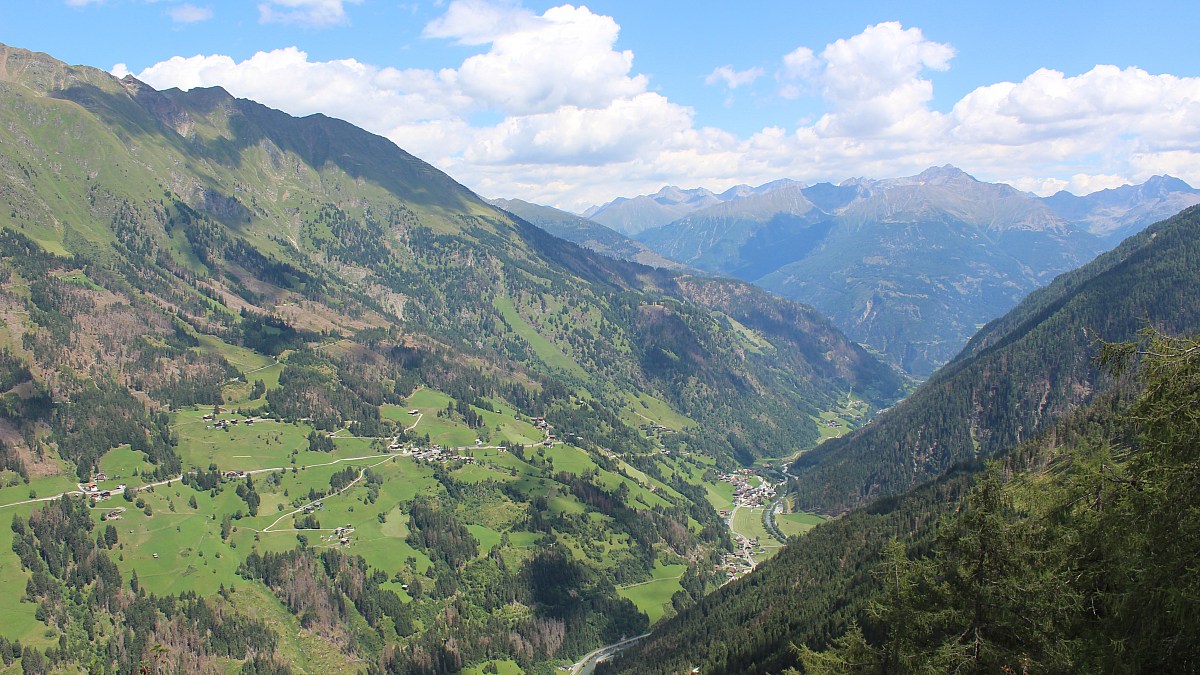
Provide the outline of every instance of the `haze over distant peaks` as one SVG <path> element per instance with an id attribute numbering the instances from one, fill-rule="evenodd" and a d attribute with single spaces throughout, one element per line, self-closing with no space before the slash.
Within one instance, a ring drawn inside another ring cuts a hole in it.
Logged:
<path id="1" fill-rule="evenodd" d="M 699 269 L 751 281 L 780 294 L 812 304 L 835 321 L 850 336 L 888 355 L 894 363 L 922 377 L 950 358 L 980 326 L 1014 306 L 1025 294 L 1059 274 L 1086 262 L 1131 234 L 1200 201 L 1200 192 L 1175 177 L 1156 177 L 1139 186 L 1125 186 L 1078 197 L 1064 192 L 1045 199 L 1005 184 L 984 182 L 949 164 L 911 176 L 877 180 L 863 177 L 813 185 L 785 179 L 756 187 L 738 186 L 717 195 L 707 191 L 666 188 L 656 195 L 616 200 L 593 211 L 593 220 L 609 219 L 664 256 Z M 668 223 L 653 224 L 687 209 Z"/>

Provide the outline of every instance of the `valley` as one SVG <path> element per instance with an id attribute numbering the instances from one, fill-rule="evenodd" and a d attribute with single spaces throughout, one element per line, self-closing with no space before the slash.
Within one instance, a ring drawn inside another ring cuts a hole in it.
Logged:
<path id="1" fill-rule="evenodd" d="M 109 72 L 0 44 L 0 516 L 0 673 L 361 673 L 403 675 L 584 672 L 839 673 L 867 663 L 873 672 L 1080 672 L 1193 670 L 1200 598 L 1193 568 L 1196 421 L 1177 412 L 1195 407 L 1200 319 L 1200 192 L 1169 175 L 1085 195 L 1041 197 L 943 165 L 906 177 L 809 184 L 787 179 L 715 192 L 671 187 L 587 210 L 591 220 L 515 199 L 487 200 L 387 138 L 318 112 L 300 118 L 211 86 L 157 90 L 121 68 Z"/>

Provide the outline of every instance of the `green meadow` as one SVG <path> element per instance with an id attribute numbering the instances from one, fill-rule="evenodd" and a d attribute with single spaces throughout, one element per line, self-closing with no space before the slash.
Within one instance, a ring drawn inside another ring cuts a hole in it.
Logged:
<path id="1" fill-rule="evenodd" d="M 653 579 L 650 581 L 619 587 L 618 593 L 629 600 L 650 618 L 651 624 L 655 623 L 663 616 L 670 605 L 672 596 L 682 588 L 679 581 L 686 569 L 685 564 L 657 565 L 653 572 Z"/>
<path id="2" fill-rule="evenodd" d="M 427 553 L 410 546 L 407 504 L 420 495 L 439 500 L 447 494 L 435 467 L 399 453 L 388 454 L 389 439 L 351 438 L 345 429 L 333 434 L 334 448 L 330 453 L 309 451 L 310 425 L 262 419 L 250 424 L 230 411 L 244 405 L 248 392 L 231 385 L 232 399 L 217 418 L 241 422 L 217 429 L 206 406 L 172 411 L 172 425 L 185 471 L 209 469 L 255 471 L 247 478 L 229 479 L 218 490 L 200 490 L 178 482 L 137 491 L 144 509 L 118 495 L 94 509 L 98 525 L 102 513 L 113 513 L 118 542 L 111 555 L 126 579 L 135 574 L 145 591 L 163 595 L 191 591 L 207 596 L 236 583 L 240 601 L 281 629 L 280 654 L 310 670 L 338 666 L 329 649 L 294 627 L 296 622 L 261 585 L 243 582 L 236 571 L 249 551 L 285 551 L 302 544 L 317 549 L 339 547 L 396 579 L 388 582 L 407 603 L 400 579 L 422 578 L 433 566 Z M 521 530 L 530 500 L 545 496 L 549 513 L 586 523 L 579 534 L 559 535 L 568 551 L 604 569 L 623 561 L 633 543 L 628 535 L 610 530 L 614 520 L 589 508 L 553 477 L 560 472 L 593 478 L 606 491 L 626 490 L 628 506 L 639 510 L 670 505 L 682 497 L 674 488 L 619 458 L 598 462 L 599 456 L 571 445 L 540 446 L 544 433 L 501 401 L 490 402 L 497 411 L 478 410 L 486 428 L 473 430 L 443 413 L 454 401 L 443 392 L 421 388 L 401 405 L 381 405 L 380 414 L 441 445 L 458 448 L 475 463 L 455 462 L 444 473 L 462 486 L 506 484 L 505 491 L 486 489 L 464 502 L 449 504 L 476 540 L 481 558 L 498 546 L 507 564 L 517 566 L 535 553 L 543 534 Z M 7 617 L 4 634 L 39 646 L 56 640 L 33 616 L 34 606 L 20 602 L 28 576 L 15 565 L 0 566 L 0 615 Z M 649 580 L 618 589 L 654 622 L 666 615 L 686 565 L 658 563 Z M 702 485 L 715 508 L 729 508 L 733 485 L 705 480 L 712 477 L 712 461 L 702 457 L 654 455 L 664 478 Z M 142 454 L 122 445 L 104 454 L 99 463 L 111 480 L 139 487 L 153 468 Z M 245 372 L 272 373 L 267 386 L 275 386 L 279 366 L 273 360 L 210 339 L 201 348 L 219 352 Z M 28 499 L 31 491 L 44 497 L 76 489 L 72 475 L 63 474 L 0 490 L 0 505 Z M 332 475 L 352 466 L 355 476 L 368 467 L 383 480 L 373 493 L 363 481 L 330 495 Z M 742 509 L 735 527 L 768 542 L 757 512 Z M 299 510 L 320 493 L 322 507 L 313 513 L 318 528 L 298 530 Z M 252 482 L 260 499 L 255 517 L 235 490 L 241 480 Z M 631 402 L 661 423 L 684 424 L 690 420 L 668 418 L 652 399 Z M 780 515 L 780 526 L 790 533 L 812 527 L 802 514 Z M 524 458 L 493 446 L 500 442 L 525 445 Z M 332 536 L 334 527 L 351 527 L 346 546 Z M 0 550 L 11 549 L 11 530 L 0 527 Z M 35 504 L 4 509 L 27 516 Z M 516 664 L 497 662 L 500 673 Z M 700 524 L 689 519 L 688 526 L 697 531 Z"/>
<path id="3" fill-rule="evenodd" d="M 827 519 L 819 515 L 803 512 L 795 512 L 797 513 L 776 514 L 775 518 L 776 526 L 783 532 L 785 536 L 789 537 L 805 533 Z"/>

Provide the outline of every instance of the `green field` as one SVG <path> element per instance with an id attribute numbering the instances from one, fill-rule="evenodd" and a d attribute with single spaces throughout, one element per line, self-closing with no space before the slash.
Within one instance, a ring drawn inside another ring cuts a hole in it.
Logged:
<path id="1" fill-rule="evenodd" d="M 732 529 L 738 533 L 758 540 L 759 546 L 763 549 L 762 553 L 754 553 L 754 559 L 760 562 L 774 556 L 784 545 L 767 532 L 762 522 L 763 507 L 751 508 L 738 508 L 733 520 Z"/>
<path id="2" fill-rule="evenodd" d="M 713 484 L 705 484 L 708 500 L 715 510 L 727 510 L 733 508 L 733 501 L 734 487 L 731 483 L 720 481 Z"/>
<path id="3" fill-rule="evenodd" d="M 678 581 L 687 568 L 684 564 L 656 566 L 652 573 L 653 580 L 618 588 L 618 593 L 632 602 L 649 617 L 651 624 L 656 623 L 664 614 L 670 605 L 672 595 L 683 588 Z"/>
<path id="4" fill-rule="evenodd" d="M 77 481 L 72 471 L 65 471 L 61 475 L 33 478 L 32 476 L 29 484 L 20 483 L 14 486 L 0 489 L 0 504 L 10 504 L 30 499 L 31 495 L 39 497 L 44 497 L 59 494 L 65 492 L 78 490 Z M 11 515 L 5 517 L 11 519 Z"/>
<path id="5" fill-rule="evenodd" d="M 209 407 L 179 411 L 176 415 L 174 427 L 179 439 L 178 451 L 187 466 L 206 469 L 211 463 L 224 470 L 252 470 L 318 464 L 341 458 L 378 454 L 379 447 L 372 447 L 371 439 L 335 438 L 335 449 L 332 453 L 310 452 L 308 437 L 313 428 L 305 424 L 280 422 L 267 419 L 257 421 L 252 425 L 242 423 L 220 429 L 214 427 L 212 422 L 201 418 L 212 411 Z M 236 415 L 223 413 L 221 419 L 244 419 Z"/>
<path id="6" fill-rule="evenodd" d="M 494 666 L 496 670 L 490 671 L 499 675 L 522 675 L 524 672 L 516 662 L 509 660 L 499 660 L 497 661 L 490 661 L 474 666 L 465 669 L 460 672 L 464 675 L 485 675 L 485 669 L 490 665 Z"/>
<path id="7" fill-rule="evenodd" d="M 25 594 L 26 585 L 31 576 L 14 560 L 10 563 L 0 564 L 0 616 L 3 616 L 3 634 L 10 639 L 19 639 L 24 643 L 43 648 L 52 644 L 57 644 L 57 631 L 48 631 L 46 626 L 35 619 L 36 604 L 20 601 Z M 0 528 L 0 550 L 12 554 L 13 532 L 7 524 L 15 514 L 25 518 L 39 505 L 23 505 L 0 510 L 5 525 Z"/>
<path id="8" fill-rule="evenodd" d="M 775 519 L 776 526 L 783 532 L 785 536 L 789 537 L 805 533 L 827 519 L 819 515 L 802 512 L 796 513 L 776 514 Z"/>
<path id="9" fill-rule="evenodd" d="M 416 409 L 420 411 L 420 419 L 413 432 L 421 436 L 428 434 L 432 443 L 448 447 L 456 447 L 473 446 L 480 433 L 452 419 L 438 416 L 454 400 L 444 393 L 429 389 L 419 389 L 407 400 L 404 409 L 407 416 L 407 410 Z M 411 424 L 418 421 L 415 416 L 410 416 Z"/>
<path id="10" fill-rule="evenodd" d="M 263 420 L 250 425 L 226 408 L 218 418 L 242 420 L 222 430 L 204 418 L 211 406 L 172 411 L 172 425 L 185 471 L 209 469 L 259 471 L 244 479 L 228 479 L 218 491 L 200 490 L 178 483 L 138 491 L 150 514 L 119 496 L 102 503 L 94 515 L 125 508 L 114 522 L 119 541 L 111 554 L 126 580 L 136 573 L 140 587 L 159 596 L 191 591 L 211 597 L 222 586 L 238 585 L 240 602 L 276 627 L 282 636 L 279 653 L 299 666 L 316 672 L 339 668 L 337 656 L 326 643 L 299 629 L 297 622 L 262 585 L 243 581 L 236 572 L 249 551 L 286 551 L 304 541 L 312 549 L 339 548 L 364 558 L 369 566 L 400 577 L 388 582 L 406 603 L 411 600 L 399 581 L 431 573 L 432 563 L 427 553 L 410 546 L 408 505 L 418 494 L 445 500 L 446 491 L 434 467 L 400 454 L 387 454 L 388 439 L 351 438 L 345 429 L 335 433 L 333 453 L 309 452 L 310 425 Z M 561 471 L 578 476 L 596 473 L 595 481 L 607 491 L 627 490 L 627 505 L 638 510 L 670 505 L 681 497 L 677 491 L 617 457 L 614 471 L 600 469 L 599 456 L 572 445 L 540 446 L 544 433 L 502 402 L 491 401 L 497 412 L 476 409 L 485 421 L 485 429 L 473 430 L 449 417 L 437 415 L 454 401 L 443 392 L 421 388 L 401 405 L 382 405 L 381 415 L 429 436 L 432 442 L 458 448 L 477 462 L 451 464 L 447 473 L 462 486 L 481 486 L 481 493 L 468 502 L 449 504 L 478 542 L 481 558 L 505 541 L 501 556 L 514 569 L 534 554 L 544 534 L 520 530 L 528 508 L 522 500 L 546 495 L 550 514 L 578 520 L 590 537 L 569 535 L 559 539 L 574 555 L 604 569 L 623 561 L 634 541 L 625 533 L 610 531 L 613 519 L 584 504 L 552 476 Z M 3 634 L 46 647 L 58 639 L 33 617 L 34 605 L 20 602 L 28 576 L 15 565 L 0 566 L 0 613 L 6 617 Z M 650 580 L 617 589 L 655 623 L 670 611 L 670 601 L 687 566 L 658 564 Z M 724 482 L 706 483 L 702 478 L 712 465 L 708 458 L 654 455 L 665 477 L 703 485 L 715 507 L 728 508 L 734 486 Z M 370 468 L 383 479 L 373 500 L 364 481 L 321 498 L 323 507 L 314 513 L 318 529 L 297 530 L 296 510 L 311 502 L 309 494 L 329 492 L 331 477 L 347 467 Z M 99 462 L 111 480 L 140 486 L 153 468 L 142 454 L 124 446 L 108 451 Z M 0 505 L 28 499 L 31 489 L 42 497 L 76 489 L 74 476 L 63 474 L 0 490 Z M 242 369 L 265 363 L 220 342 L 204 347 L 218 350 Z M 253 518 L 235 489 L 239 480 L 252 482 L 261 500 Z M 738 524 L 766 540 L 756 513 L 743 510 Z M 501 441 L 526 445 L 524 457 L 489 446 Z M 333 527 L 352 527 L 346 546 L 331 537 Z M 1 527 L 0 550 L 11 550 L 11 530 Z M 511 661 L 497 663 L 500 672 L 519 672 Z M 27 515 L 36 504 L 4 509 Z M 223 520 L 232 516 L 228 539 L 222 539 Z M 785 527 L 803 527 L 799 513 Z M 278 374 L 278 366 L 270 359 L 265 368 Z M 506 483 L 505 493 L 485 486 Z M 491 436 L 483 446 L 474 443 L 481 436 Z M 697 531 L 699 523 L 689 518 L 687 526 Z"/>
<path id="11" fill-rule="evenodd" d="M 127 480 L 136 474 L 150 473 L 154 472 L 154 466 L 146 460 L 144 453 L 136 452 L 126 445 L 111 450 L 102 457 L 99 462 L 99 469 L 107 475 L 110 482 L 118 480 L 132 484 L 138 484 Z"/>
<path id="12" fill-rule="evenodd" d="M 677 412 L 667 403 L 644 392 L 640 392 L 636 394 L 629 393 L 626 397 L 628 402 L 623 410 L 629 414 L 623 418 L 634 427 L 639 427 L 645 424 L 659 424 L 673 430 L 677 431 L 696 426 L 695 421 Z"/>

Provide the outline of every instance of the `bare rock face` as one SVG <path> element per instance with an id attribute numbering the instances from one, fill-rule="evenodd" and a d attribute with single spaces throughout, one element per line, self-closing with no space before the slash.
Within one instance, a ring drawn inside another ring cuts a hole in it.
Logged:
<path id="1" fill-rule="evenodd" d="M 172 99 L 164 95 L 131 75 L 127 75 L 121 79 L 121 83 L 133 98 L 144 108 L 154 114 L 156 118 L 166 126 L 185 138 L 191 134 L 194 126 L 193 120 L 186 110 L 180 106 Z"/>

